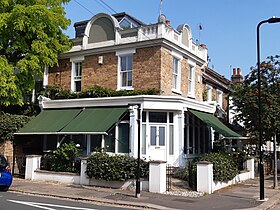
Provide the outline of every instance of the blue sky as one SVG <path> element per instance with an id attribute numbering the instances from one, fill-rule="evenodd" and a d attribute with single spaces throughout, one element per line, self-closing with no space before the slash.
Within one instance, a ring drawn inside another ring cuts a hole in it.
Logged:
<path id="1" fill-rule="evenodd" d="M 209 66 L 219 73 L 229 78 L 232 72 L 232 68 L 241 68 L 243 76 L 248 74 L 251 66 L 255 66 L 257 60 L 256 55 L 256 27 L 259 22 L 273 16 L 280 17 L 280 0 L 163 0 L 162 11 L 171 22 L 171 26 L 176 29 L 178 25 L 185 23 L 191 27 L 194 39 L 198 39 L 198 26 L 202 23 L 203 29 L 200 34 L 200 43 L 205 43 L 208 49 L 208 53 L 211 60 Z M 147 24 L 156 22 L 159 14 L 159 10 L 160 0 L 103 0 L 108 5 L 113 9 L 110 9 L 101 3 L 102 0 L 72 0 L 66 6 L 67 17 L 71 20 L 71 24 L 66 32 L 72 39 L 74 36 L 73 24 L 78 21 L 89 19 L 98 13 L 103 12 L 112 14 L 115 12 L 126 12 Z M 271 55 L 280 55 L 280 22 L 273 24 L 265 24 L 261 26 L 261 60 Z"/>

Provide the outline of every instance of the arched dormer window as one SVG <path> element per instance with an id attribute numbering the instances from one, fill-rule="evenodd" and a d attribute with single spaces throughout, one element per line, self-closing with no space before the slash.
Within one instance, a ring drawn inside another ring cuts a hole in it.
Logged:
<path id="1" fill-rule="evenodd" d="M 190 28 L 187 24 L 183 24 L 179 26 L 178 25 L 177 30 L 182 33 L 182 44 L 186 46 L 186 47 L 190 47 L 192 42 L 192 33 Z"/>
<path id="2" fill-rule="evenodd" d="M 115 17 L 112 16 L 104 13 L 100 13 L 95 16 L 88 22 L 86 27 L 85 30 L 83 41 L 83 45 L 85 46 L 88 44 L 101 42 L 106 41 L 115 40 L 115 36 L 116 28 L 120 28 L 119 24 Z"/>

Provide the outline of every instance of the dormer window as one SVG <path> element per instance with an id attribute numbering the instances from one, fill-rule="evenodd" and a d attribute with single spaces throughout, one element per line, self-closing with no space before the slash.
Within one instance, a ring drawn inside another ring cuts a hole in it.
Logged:
<path id="1" fill-rule="evenodd" d="M 132 28 L 136 28 L 138 26 L 135 24 L 127 18 L 125 16 L 119 23 L 121 28 L 126 29 Z"/>

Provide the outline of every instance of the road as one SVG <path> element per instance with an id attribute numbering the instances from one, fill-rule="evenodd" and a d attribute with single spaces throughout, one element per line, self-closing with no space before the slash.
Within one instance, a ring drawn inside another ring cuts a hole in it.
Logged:
<path id="1" fill-rule="evenodd" d="M 23 194 L 10 192 L 0 192 L 0 209 L 3 210 L 36 210 L 40 209 L 53 210 L 66 210 L 64 209 L 79 210 L 113 210 L 128 209 L 126 208 L 119 208 L 111 206 L 105 206 L 84 202 L 75 201 L 64 199 L 59 199 L 48 197 L 42 197 Z"/>

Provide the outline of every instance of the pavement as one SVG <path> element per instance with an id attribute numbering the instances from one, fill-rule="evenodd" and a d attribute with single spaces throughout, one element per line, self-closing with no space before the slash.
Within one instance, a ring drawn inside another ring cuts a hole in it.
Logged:
<path id="1" fill-rule="evenodd" d="M 280 200 L 280 191 L 276 189 L 273 189 L 273 176 L 265 176 L 265 201 L 259 201 L 259 182 L 258 178 L 248 180 L 239 184 L 228 187 L 209 195 L 207 194 L 201 197 L 196 198 L 163 194 L 141 191 L 140 199 L 135 197 L 135 191 L 131 190 L 125 190 L 87 186 L 49 182 L 27 180 L 18 178 L 14 178 L 13 183 L 9 190 L 10 192 L 22 193 L 39 196 L 46 196 L 83 201 L 88 201 L 105 205 L 123 206 L 124 207 L 136 209 L 190 209 L 219 209 L 223 210 L 242 209 L 258 210 L 263 209 L 272 209 Z"/>

